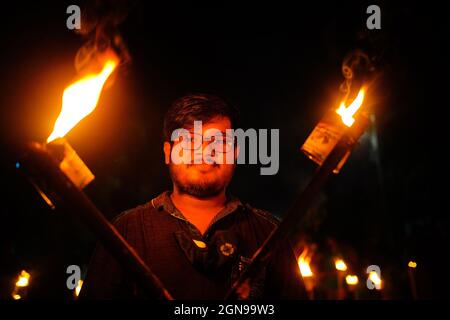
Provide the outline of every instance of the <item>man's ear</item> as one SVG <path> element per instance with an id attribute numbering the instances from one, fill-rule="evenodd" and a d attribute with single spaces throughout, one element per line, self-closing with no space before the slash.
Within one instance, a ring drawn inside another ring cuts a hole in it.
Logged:
<path id="1" fill-rule="evenodd" d="M 167 164 L 167 166 L 170 162 L 171 152 L 171 145 L 168 141 L 164 142 L 163 149 L 165 157 L 165 164 Z"/>

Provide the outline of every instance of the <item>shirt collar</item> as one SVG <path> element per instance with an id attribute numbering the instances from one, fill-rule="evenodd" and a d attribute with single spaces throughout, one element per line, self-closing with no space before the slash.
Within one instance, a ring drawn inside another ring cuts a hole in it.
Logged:
<path id="1" fill-rule="evenodd" d="M 151 200 L 152 206 L 158 210 L 164 209 L 168 213 L 176 218 L 189 222 L 184 216 L 174 205 L 170 197 L 171 191 L 165 191 L 155 198 Z M 210 226 L 219 220 L 232 213 L 236 211 L 239 207 L 243 207 L 242 202 L 236 197 L 232 195 L 227 195 L 227 201 L 225 206 L 214 218 L 211 222 Z"/>

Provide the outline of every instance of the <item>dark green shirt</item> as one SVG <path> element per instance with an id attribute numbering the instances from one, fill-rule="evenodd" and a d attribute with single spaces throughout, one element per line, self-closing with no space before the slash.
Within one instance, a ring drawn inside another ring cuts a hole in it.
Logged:
<path id="1" fill-rule="evenodd" d="M 173 204 L 168 190 L 145 204 L 124 212 L 116 218 L 114 224 L 123 236 L 145 261 L 175 299 L 223 299 L 230 286 L 237 278 L 254 253 L 279 222 L 268 212 L 254 208 L 234 197 L 229 197 L 224 209 L 216 215 L 203 235 L 183 215 Z M 102 246 L 98 245 L 93 256 L 81 294 L 82 298 L 96 299 L 133 298 L 143 297 L 142 292 L 130 273 L 129 275 Z M 257 279 L 251 285 L 250 298 L 302 299 L 306 297 L 303 285 L 294 254 L 290 245 L 286 244 L 281 246 L 272 257 Z"/>

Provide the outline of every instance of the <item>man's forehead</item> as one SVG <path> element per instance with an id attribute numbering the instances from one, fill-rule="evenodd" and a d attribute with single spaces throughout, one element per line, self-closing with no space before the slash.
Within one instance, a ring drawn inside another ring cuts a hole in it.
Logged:
<path id="1" fill-rule="evenodd" d="M 202 124 L 201 125 L 201 128 L 203 132 L 210 129 L 216 129 L 224 133 L 226 129 L 231 129 L 231 123 L 228 117 L 216 117 L 207 121 L 203 121 L 199 120 L 198 121 L 198 124 Z M 194 126 L 194 121 L 197 121 L 197 120 L 194 120 L 193 123 L 184 125 L 184 128 L 189 130 L 190 131 L 194 131 L 195 127 Z M 200 126 L 196 126 L 199 130 Z"/>

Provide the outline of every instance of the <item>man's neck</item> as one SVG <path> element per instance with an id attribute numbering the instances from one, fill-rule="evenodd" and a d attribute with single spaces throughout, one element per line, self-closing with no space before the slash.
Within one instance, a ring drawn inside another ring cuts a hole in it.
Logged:
<path id="1" fill-rule="evenodd" d="M 178 191 L 175 186 L 171 195 L 171 199 L 176 208 L 193 224 L 197 227 L 203 235 L 212 220 L 224 207 L 226 202 L 226 196 L 224 191 L 216 196 L 204 199 L 195 197 Z"/>

